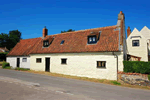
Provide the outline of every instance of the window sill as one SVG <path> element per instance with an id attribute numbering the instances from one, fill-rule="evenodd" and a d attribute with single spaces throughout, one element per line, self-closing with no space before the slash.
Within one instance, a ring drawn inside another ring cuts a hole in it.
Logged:
<path id="1" fill-rule="evenodd" d="M 106 69 L 106 67 L 96 67 L 102 69 Z"/>

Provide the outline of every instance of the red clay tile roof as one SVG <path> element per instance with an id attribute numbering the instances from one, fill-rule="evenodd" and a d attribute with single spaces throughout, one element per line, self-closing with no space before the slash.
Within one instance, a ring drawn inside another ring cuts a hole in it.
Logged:
<path id="1" fill-rule="evenodd" d="M 119 51 L 119 30 L 115 31 L 114 29 L 116 29 L 116 26 L 110 26 L 108 27 L 104 27 L 100 28 L 90 29 L 86 30 L 78 31 L 63 33 L 55 35 L 46 36 L 46 38 L 53 38 L 54 36 L 54 39 L 52 43 L 49 47 L 42 47 L 43 41 L 43 40 L 40 41 L 37 46 L 31 53 L 31 54 L 46 53 L 65 53 L 88 52 L 96 52 L 115 51 Z M 90 32 L 99 33 L 97 32 L 101 31 L 101 33 L 99 41 L 95 44 L 87 44 L 87 37 L 92 33 Z M 60 44 L 62 40 L 66 41 L 62 45 Z"/>
<path id="2" fill-rule="evenodd" d="M 9 53 L 9 54 L 6 55 L 8 56 L 26 56 L 30 54 L 30 53 L 34 48 L 35 46 L 36 48 L 36 44 L 41 40 L 43 39 L 41 38 L 32 38 L 34 39 L 30 39 L 20 40 L 20 42 L 16 44 L 16 45 Z"/>
<path id="3" fill-rule="evenodd" d="M 18 43 L 17 44 L 10 52 L 7 56 L 20 56 L 32 54 L 49 53 L 71 53 L 88 52 L 104 52 L 109 51 L 107 52 L 114 51 L 119 51 L 119 30 L 113 30 L 116 29 L 116 26 L 108 26 L 110 27 L 105 27 L 92 29 L 77 31 L 64 33 L 53 35 L 46 36 L 43 40 L 41 37 L 39 38 L 30 39 L 22 40 Z M 87 37 L 92 34 L 90 33 L 93 32 L 97 34 L 100 30 L 101 32 L 101 34 L 99 39 L 97 43 L 95 44 L 87 44 Z M 44 40 L 48 40 L 52 41 L 52 42 L 49 47 L 43 47 L 43 42 Z M 60 44 L 62 40 L 66 41 L 62 45 Z M 53 38 L 53 42 L 52 40 Z"/>

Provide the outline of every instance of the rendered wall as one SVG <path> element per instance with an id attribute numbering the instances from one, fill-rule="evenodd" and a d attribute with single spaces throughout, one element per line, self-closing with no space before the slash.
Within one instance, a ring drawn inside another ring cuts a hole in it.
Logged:
<path id="1" fill-rule="evenodd" d="M 41 71 L 45 71 L 45 57 L 50 57 L 50 72 L 57 73 L 59 73 L 69 75 L 80 76 L 85 77 L 98 78 L 102 79 L 117 80 L 117 60 L 112 53 L 104 52 L 106 53 L 102 52 L 104 53 L 73 53 L 55 54 L 31 54 L 30 57 L 31 62 L 30 63 L 30 69 L 32 70 Z M 115 54 L 119 55 L 119 67 L 118 69 L 122 71 L 123 69 L 123 63 L 122 65 L 123 57 L 123 53 L 117 52 Z M 97 61 L 106 61 L 106 68 L 97 68 Z M 67 58 L 67 64 L 62 65 L 61 62 L 61 58 Z M 42 58 L 42 62 L 40 63 L 36 63 L 36 58 Z"/>
<path id="2" fill-rule="evenodd" d="M 30 57 L 7 57 L 6 59 L 7 60 L 5 61 L 10 63 L 10 67 L 11 66 L 14 68 L 18 67 L 17 66 L 17 58 L 20 58 L 20 68 L 26 68 L 30 69 Z M 27 62 L 22 62 L 22 60 L 23 58 L 27 58 Z"/>

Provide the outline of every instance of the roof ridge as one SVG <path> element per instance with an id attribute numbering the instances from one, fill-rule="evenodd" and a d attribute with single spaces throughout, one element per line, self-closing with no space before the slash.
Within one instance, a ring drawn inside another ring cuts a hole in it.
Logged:
<path id="1" fill-rule="evenodd" d="M 117 25 L 111 25 L 113 26 L 108 26 L 95 28 L 87 29 L 74 31 L 62 33 L 59 33 L 51 35 L 46 35 L 49 36 L 57 35 L 64 34 L 73 33 L 85 31 L 96 29 L 106 28 L 115 27 Z"/>

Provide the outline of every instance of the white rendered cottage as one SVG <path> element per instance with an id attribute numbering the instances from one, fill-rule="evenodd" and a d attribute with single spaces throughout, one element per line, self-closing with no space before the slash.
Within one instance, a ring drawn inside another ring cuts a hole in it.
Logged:
<path id="1" fill-rule="evenodd" d="M 42 71 L 46 71 L 50 72 L 63 74 L 70 75 L 95 78 L 114 80 L 117 80 L 117 71 L 123 71 L 123 61 L 126 57 L 126 45 L 124 25 L 124 15 L 121 11 L 118 15 L 118 18 L 117 25 L 99 28 L 90 29 L 71 32 L 69 32 L 53 35 L 47 35 L 47 30 L 45 27 L 43 30 L 43 35 L 42 39 L 38 44 L 34 50 L 30 53 L 30 68 L 31 70 Z"/>
<path id="2" fill-rule="evenodd" d="M 43 30 L 43 36 L 37 39 L 39 40 L 39 41 L 35 43 L 35 44 L 26 55 L 29 56 L 30 62 L 30 68 L 31 70 L 42 71 L 46 71 L 56 73 L 78 76 L 96 78 L 113 80 L 117 80 L 117 72 L 119 71 L 123 71 L 123 60 L 126 59 L 126 41 L 125 32 L 124 15 L 122 11 L 118 14 L 118 18 L 117 25 L 105 27 L 90 29 L 77 31 L 69 32 L 53 35 L 47 35 L 48 31 L 45 26 Z M 17 58 L 20 56 L 20 60 L 24 60 L 21 57 L 25 57 L 25 55 L 18 50 L 24 47 L 22 45 L 21 43 L 19 48 L 19 42 L 14 48 L 8 55 L 7 60 L 9 62 L 15 67 L 17 64 Z M 27 42 L 25 39 L 23 43 Z M 29 47 L 28 43 L 26 46 Z M 19 51 L 17 54 L 17 50 Z"/>

